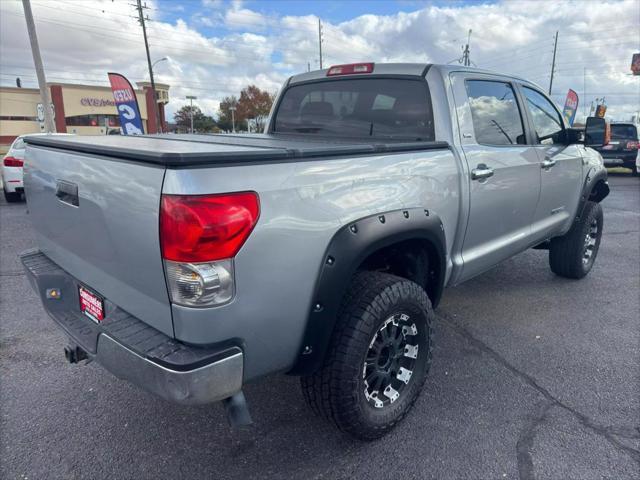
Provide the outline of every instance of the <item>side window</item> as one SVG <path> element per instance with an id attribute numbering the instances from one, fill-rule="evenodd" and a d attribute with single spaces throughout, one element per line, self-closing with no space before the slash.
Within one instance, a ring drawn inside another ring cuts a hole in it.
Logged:
<path id="1" fill-rule="evenodd" d="M 537 91 L 527 87 L 523 87 L 523 92 L 526 99 L 527 107 L 531 115 L 533 121 L 537 143 L 542 144 L 548 144 L 559 143 L 560 136 L 564 129 L 563 123 L 560 114 L 553 105 L 547 98 Z"/>
<path id="2" fill-rule="evenodd" d="M 465 85 L 469 99 L 475 135 L 477 143 L 491 145 L 503 145 L 522 144 L 526 143 L 521 115 L 514 92 L 510 84 L 498 81 L 468 80 Z"/>

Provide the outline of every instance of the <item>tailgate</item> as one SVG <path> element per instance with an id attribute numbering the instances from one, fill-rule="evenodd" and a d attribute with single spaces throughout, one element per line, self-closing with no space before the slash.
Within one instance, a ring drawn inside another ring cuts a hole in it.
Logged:
<path id="1" fill-rule="evenodd" d="M 168 335 L 173 336 L 171 312 L 165 281 L 159 241 L 159 206 L 165 168 L 159 165 L 143 164 L 86 154 L 27 145 L 24 179 L 28 207 L 37 236 L 38 246 L 43 253 L 77 279 L 127 312 Z M 77 202 L 73 199 L 77 190 Z"/>

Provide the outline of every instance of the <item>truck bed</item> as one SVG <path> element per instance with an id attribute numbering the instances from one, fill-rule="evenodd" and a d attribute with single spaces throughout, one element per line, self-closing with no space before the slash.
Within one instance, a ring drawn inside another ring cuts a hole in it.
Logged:
<path id="1" fill-rule="evenodd" d="M 128 136 L 35 136 L 25 138 L 28 144 L 57 149 L 171 167 L 211 166 L 274 161 L 293 161 L 304 159 L 335 157 L 425 150 L 447 148 L 447 142 L 436 142 L 392 140 L 382 143 L 378 140 L 367 142 L 338 138 L 310 139 L 298 135 L 276 134 L 166 134 L 162 135 Z"/>

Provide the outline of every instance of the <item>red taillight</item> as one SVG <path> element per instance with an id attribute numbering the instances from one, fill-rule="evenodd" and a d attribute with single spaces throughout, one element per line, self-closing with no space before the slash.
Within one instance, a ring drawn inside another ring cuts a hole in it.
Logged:
<path id="1" fill-rule="evenodd" d="M 8 156 L 4 158 L 3 162 L 4 166 L 11 167 L 23 167 L 23 160 L 10 156 Z"/>
<path id="2" fill-rule="evenodd" d="M 161 201 L 160 224 L 160 237 L 163 259 L 179 262 L 207 262 L 234 257 L 246 240 L 257 222 L 260 213 L 259 198 L 255 192 L 244 192 L 218 195 L 163 195 Z"/>
<path id="3" fill-rule="evenodd" d="M 374 63 L 358 63 L 352 64 L 338 65 L 330 67 L 327 72 L 327 76 L 333 76 L 355 74 L 373 73 Z"/>
<path id="4" fill-rule="evenodd" d="M 634 141 L 630 141 L 632 142 L 627 142 L 626 147 L 626 149 L 631 150 L 636 149 L 640 149 L 640 142 Z"/>

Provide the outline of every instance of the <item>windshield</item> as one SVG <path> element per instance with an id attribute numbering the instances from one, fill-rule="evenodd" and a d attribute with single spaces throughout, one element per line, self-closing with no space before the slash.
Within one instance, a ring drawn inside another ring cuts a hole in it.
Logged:
<path id="1" fill-rule="evenodd" d="M 616 140 L 637 140 L 637 133 L 635 125 L 621 124 L 611 124 L 611 139 Z"/>
<path id="2" fill-rule="evenodd" d="M 434 141 L 433 117 L 427 84 L 423 81 L 393 78 L 385 79 L 345 79 L 315 82 L 291 87 L 286 90 L 277 110 L 274 125 L 274 132 L 343 137 L 400 139 L 430 141 Z"/>

